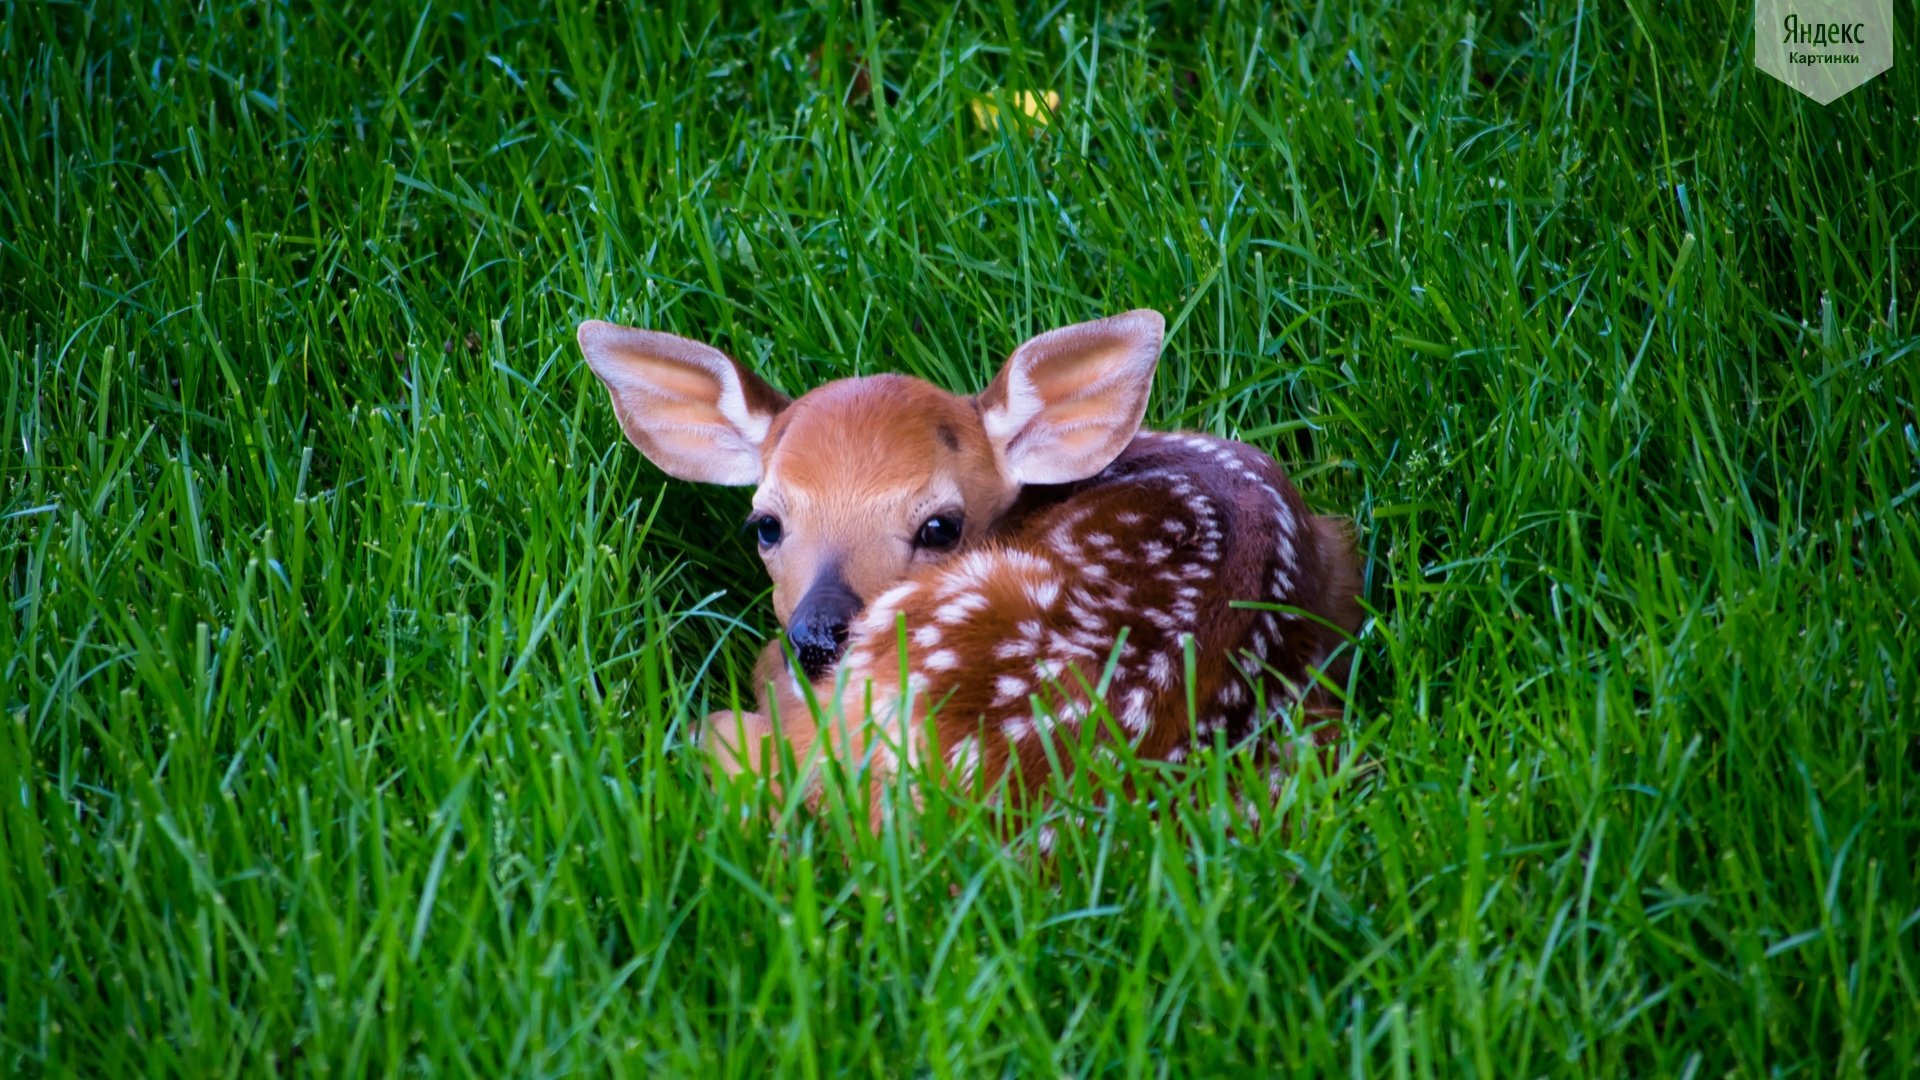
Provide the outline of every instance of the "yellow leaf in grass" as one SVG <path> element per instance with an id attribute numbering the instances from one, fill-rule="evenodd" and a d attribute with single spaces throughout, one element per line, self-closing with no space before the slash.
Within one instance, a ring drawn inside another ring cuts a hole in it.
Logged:
<path id="1" fill-rule="evenodd" d="M 1031 91 L 1018 91 L 1006 96 L 1005 107 L 1015 117 L 1038 126 L 1046 126 L 1060 106 L 1061 98 L 1057 92 L 1048 90 L 1043 93 Z M 971 108 L 976 124 L 983 130 L 992 130 L 999 126 L 1002 109 L 1000 95 L 996 94 L 972 100 Z"/>

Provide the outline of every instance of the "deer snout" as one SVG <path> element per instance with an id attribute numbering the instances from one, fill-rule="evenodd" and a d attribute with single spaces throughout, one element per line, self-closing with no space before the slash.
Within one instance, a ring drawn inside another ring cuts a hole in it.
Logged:
<path id="1" fill-rule="evenodd" d="M 840 575 L 837 567 L 830 567 L 818 577 L 793 610 L 787 633 L 805 677 L 810 682 L 816 680 L 827 671 L 838 658 L 848 638 L 850 626 L 865 604 Z"/>

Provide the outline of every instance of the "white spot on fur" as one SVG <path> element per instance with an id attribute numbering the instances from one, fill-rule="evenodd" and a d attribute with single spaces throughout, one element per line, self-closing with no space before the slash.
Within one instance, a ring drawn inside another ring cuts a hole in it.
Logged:
<path id="1" fill-rule="evenodd" d="M 1025 698 L 1029 689 L 1029 684 L 1024 680 L 1012 675 L 1001 675 L 995 680 L 996 694 L 995 705 L 1002 705 Z"/>
<path id="2" fill-rule="evenodd" d="M 1278 560 L 1278 566 L 1289 569 L 1298 565 L 1298 552 L 1294 545 L 1288 540 L 1284 540 L 1275 548 L 1275 554 Z"/>
<path id="3" fill-rule="evenodd" d="M 1103 618 L 1076 600 L 1071 602 L 1067 606 L 1067 611 L 1078 623 L 1083 629 L 1094 630 L 1103 627 L 1105 623 Z"/>
<path id="4" fill-rule="evenodd" d="M 922 626 L 913 632 L 912 639 L 915 644 L 924 649 L 932 649 L 939 645 L 942 635 L 940 627 L 931 623 Z"/>
<path id="5" fill-rule="evenodd" d="M 1027 551 L 1007 550 L 1000 553 L 999 558 L 1009 567 L 1020 572 L 1036 575 L 1051 574 L 1055 568 L 1051 562 Z"/>
<path id="6" fill-rule="evenodd" d="M 1080 631 L 1069 634 L 1070 648 L 1074 654 L 1083 658 L 1104 663 L 1112 649 L 1113 641 L 1111 635 L 1100 631 Z"/>
<path id="7" fill-rule="evenodd" d="M 1037 580 L 1029 580 L 1024 587 L 1024 591 L 1029 600 L 1037 607 L 1043 609 L 1050 609 L 1058 599 L 1060 589 L 1059 582 L 1055 579 L 1051 577 Z"/>
<path id="8" fill-rule="evenodd" d="M 951 567 L 939 583 L 940 594 L 944 596 L 957 596 L 982 587 L 992 578 L 992 574 L 975 565 L 963 565 Z"/>
<path id="9" fill-rule="evenodd" d="M 1274 587 L 1283 591 L 1276 595 L 1284 596 L 1294 588 L 1294 582 L 1292 574 L 1284 567 L 1276 566 L 1273 571 Z"/>
<path id="10" fill-rule="evenodd" d="M 886 591 L 873 602 L 872 610 L 876 612 L 884 611 L 887 613 L 886 622 L 891 623 L 892 611 L 917 591 L 919 586 L 916 582 L 909 581 Z"/>
<path id="11" fill-rule="evenodd" d="M 958 666 L 958 656 L 952 649 L 942 649 L 927 656 L 923 662 L 925 667 L 932 671 L 944 671 L 951 670 Z"/>
<path id="12" fill-rule="evenodd" d="M 1054 569 L 1050 562 L 1028 551 L 996 549 L 970 552 L 957 559 L 946 569 L 943 579 L 943 592 L 951 594 L 979 589 L 994 581 L 1010 575 L 1046 576 Z"/>
<path id="13" fill-rule="evenodd" d="M 960 740 L 950 748 L 947 756 L 949 765 L 958 776 L 963 785 L 971 785 L 975 777 L 979 763 L 981 749 L 978 742 L 974 737 L 968 736 Z"/>
<path id="14" fill-rule="evenodd" d="M 1027 639 L 1014 638 L 1005 640 L 996 645 L 993 656 L 997 659 L 1002 660 L 1009 660 L 1032 656 L 1037 647 L 1037 643 Z"/>
<path id="15" fill-rule="evenodd" d="M 1151 716 L 1148 709 L 1150 698 L 1149 692 L 1143 687 L 1136 687 L 1127 694 L 1126 702 L 1120 719 L 1124 728 L 1136 736 L 1144 735 L 1151 724 Z"/>
<path id="16" fill-rule="evenodd" d="M 1096 650 L 1063 635 L 1057 635 L 1050 640 L 1051 664 L 1062 671 L 1067 667 L 1069 658 L 1074 657 L 1090 660 L 1099 658 L 1101 654 Z M 1043 674 L 1041 678 L 1051 678 L 1052 674 Z M 1049 660 L 1042 660 L 1043 665 Z"/>
<path id="17" fill-rule="evenodd" d="M 874 606 L 870 606 L 858 625 L 858 632 L 864 635 L 873 636 L 892 631 L 895 627 L 897 610 L 891 604 L 876 602 Z M 882 600 L 887 599 L 884 594 Z"/>
<path id="18" fill-rule="evenodd" d="M 935 619 L 942 623 L 956 623 L 965 619 L 968 615 L 985 607 L 988 602 L 981 593 L 967 593 L 953 599 L 941 607 Z"/>

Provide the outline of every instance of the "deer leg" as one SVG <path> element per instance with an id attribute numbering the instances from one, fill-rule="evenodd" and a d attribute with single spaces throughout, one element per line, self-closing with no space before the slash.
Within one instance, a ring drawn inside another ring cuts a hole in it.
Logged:
<path id="1" fill-rule="evenodd" d="M 818 734 L 810 710 L 788 670 L 778 639 L 765 645 L 753 670 L 758 707 L 752 712 L 717 711 L 707 716 L 704 739 L 719 768 L 730 777 L 751 774 L 768 780 L 779 772 L 784 748 L 789 748 L 796 763 L 803 761 Z"/>

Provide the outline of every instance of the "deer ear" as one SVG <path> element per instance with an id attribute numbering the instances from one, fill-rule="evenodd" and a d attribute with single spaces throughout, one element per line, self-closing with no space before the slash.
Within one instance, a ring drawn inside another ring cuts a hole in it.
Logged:
<path id="1" fill-rule="evenodd" d="M 578 342 L 589 366 L 610 391 L 613 406 L 628 438 L 646 457 L 672 476 L 693 481 L 735 486 L 757 484 L 762 473 L 761 450 L 773 418 L 789 403 L 787 398 L 746 369 L 713 347 L 668 333 L 630 328 L 589 320 L 578 327 Z"/>
<path id="2" fill-rule="evenodd" d="M 1132 440 L 1143 420 L 1166 325 L 1158 311 L 1138 310 L 1100 320 L 1074 325 L 1041 334 L 1017 348 L 978 400 L 984 425 L 1008 478 L 1023 485 L 1073 482 L 1105 469 Z"/>

